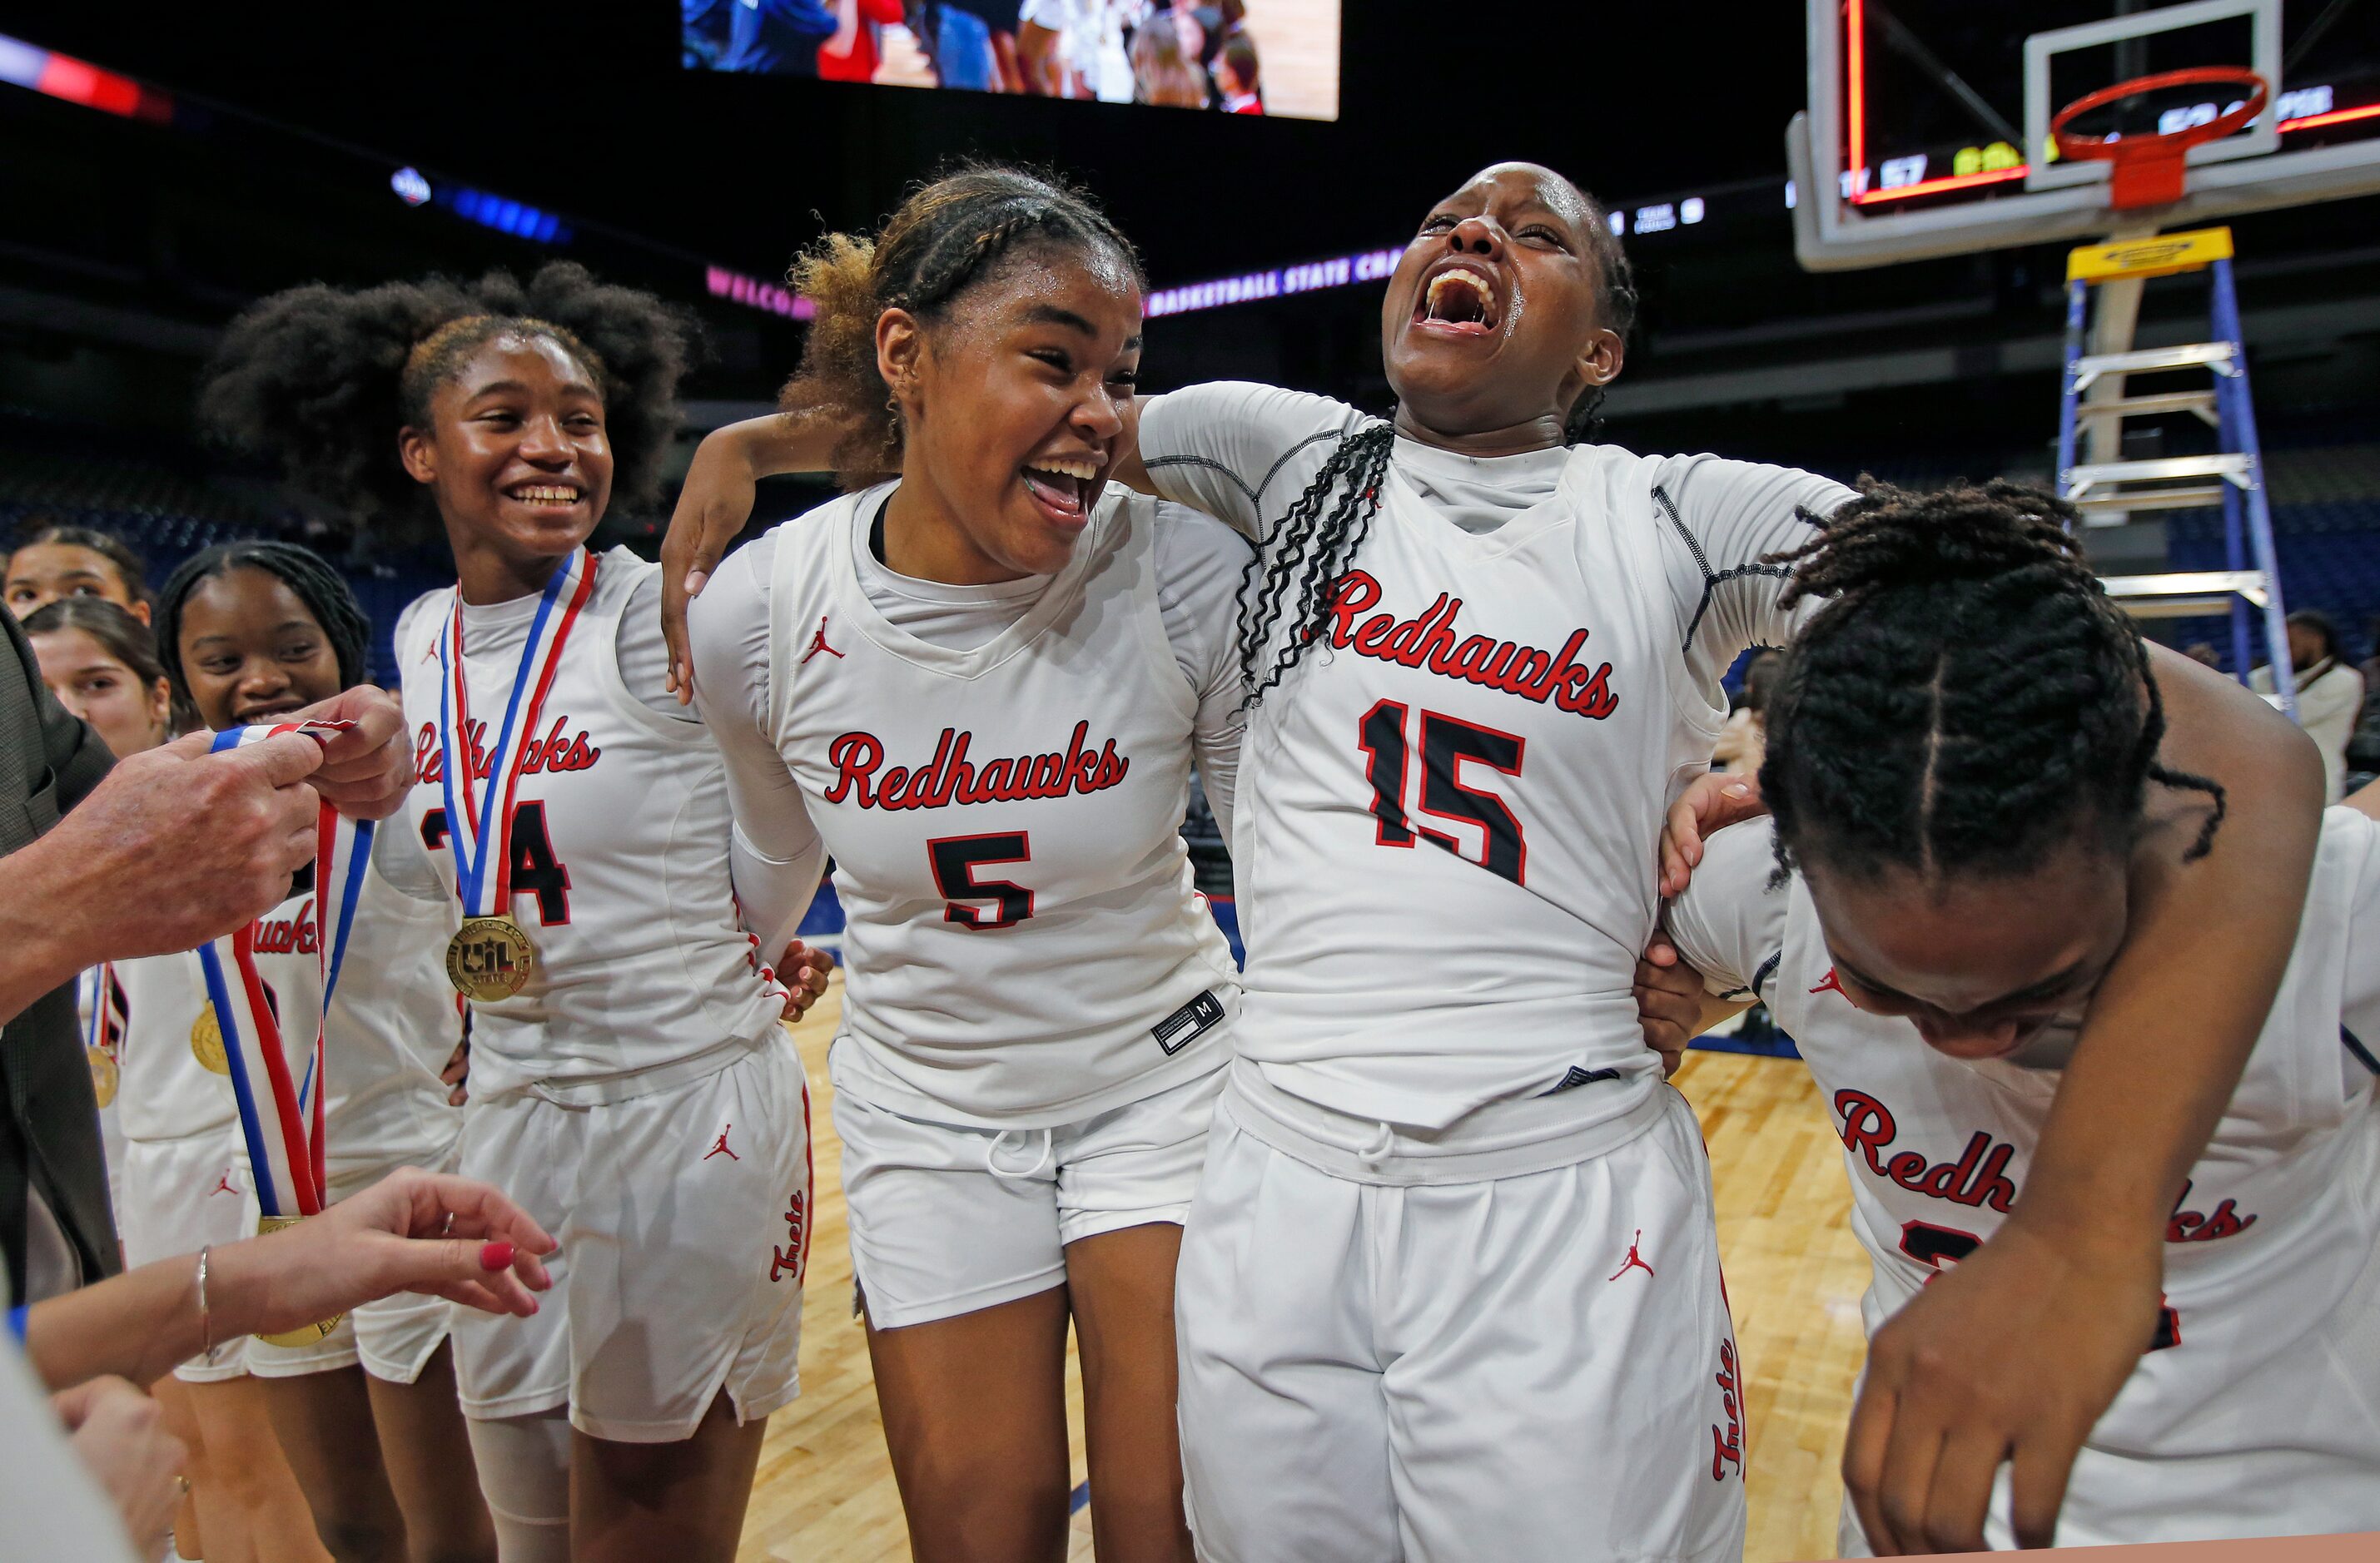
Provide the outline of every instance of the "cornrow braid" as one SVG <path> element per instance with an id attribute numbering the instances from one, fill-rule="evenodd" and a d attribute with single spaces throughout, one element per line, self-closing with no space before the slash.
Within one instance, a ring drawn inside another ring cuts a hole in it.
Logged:
<path id="1" fill-rule="evenodd" d="M 1394 439 L 1392 420 L 1372 422 L 1345 435 L 1302 494 L 1269 528 L 1261 548 L 1249 559 L 1235 596 L 1241 636 L 1241 659 L 1249 687 L 1243 708 L 1253 709 L 1268 690 L 1280 684 L 1321 631 L 1337 582 L 1352 565 L 1378 512 Z M 1279 645 L 1265 666 L 1269 645 L 1278 633 Z"/>
<path id="2" fill-rule="evenodd" d="M 830 234 L 798 256 L 788 273 L 795 292 L 813 308 L 800 364 L 780 394 L 781 412 L 801 421 L 821 419 L 846 430 L 832 456 L 837 479 L 846 490 L 859 489 L 895 474 L 901 466 L 904 430 L 876 362 L 875 330 L 884 310 L 899 308 L 930 325 L 943 321 L 961 300 L 994 278 L 1007 260 L 1034 248 L 1113 258 L 1145 286 L 1139 257 L 1131 243 L 1087 194 L 1052 175 L 996 164 L 968 164 L 914 190 L 874 236 Z"/>
<path id="3" fill-rule="evenodd" d="M 343 576 L 319 555 L 301 545 L 273 540 L 247 540 L 214 546 L 190 557 L 174 571 L 161 592 L 155 612 L 159 658 L 178 703 L 188 708 L 191 699 L 179 642 L 181 621 L 189 597 L 201 583 L 242 568 L 261 569 L 289 586 L 321 624 L 335 653 L 343 690 L 368 682 L 371 624 Z"/>
<path id="4" fill-rule="evenodd" d="M 1591 193 L 1572 184 L 1592 215 L 1586 242 L 1600 270 L 1600 324 L 1615 333 L 1624 343 L 1632 332 L 1640 302 L 1631 262 L 1618 236 L 1612 231 L 1606 210 Z M 1566 442 L 1575 444 L 1586 440 L 1600 423 L 1599 411 L 1609 387 L 1592 384 L 1584 389 L 1565 417 L 1564 432 Z"/>
<path id="5" fill-rule="evenodd" d="M 1779 879 L 1812 848 L 1860 873 L 1900 866 L 1929 878 L 1953 873 L 2021 874 L 2083 828 L 2128 850 L 2149 782 L 2206 794 L 2214 805 L 2185 860 L 2204 855 L 2226 813 L 2226 793 L 2215 781 L 2164 767 L 2155 757 L 2166 729 L 2161 696 L 2140 634 L 2087 567 L 2069 529 L 2078 519 L 2072 505 L 2035 488 L 2001 479 L 1921 495 L 1863 478 L 1860 495 L 1825 519 L 1815 541 L 1771 560 L 1795 566 L 1781 602 L 1830 597 L 1795 639 L 1766 712 L 1767 751 L 1760 784 L 1777 822 Z"/>

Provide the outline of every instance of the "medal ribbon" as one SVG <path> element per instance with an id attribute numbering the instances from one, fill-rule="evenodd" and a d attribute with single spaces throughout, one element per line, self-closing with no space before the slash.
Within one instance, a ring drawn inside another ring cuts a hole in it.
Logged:
<path id="1" fill-rule="evenodd" d="M 323 1070 L 325 1022 L 343 963 L 374 832 L 373 822 L 349 820 L 324 804 L 318 821 L 314 902 L 315 933 L 323 986 L 316 1035 L 302 1077 L 294 1077 L 280 1023 L 269 1000 L 255 961 L 253 920 L 197 951 L 217 1022 L 262 1216 L 298 1217 L 318 1214 L 326 1202 Z M 210 751 L 219 753 L 285 733 L 300 733 L 321 741 L 348 727 L 346 723 L 308 722 L 250 726 L 216 733 Z"/>
<path id="2" fill-rule="evenodd" d="M 473 761 L 464 652 L 463 604 L 458 590 L 449 624 L 438 646 L 443 672 L 440 733 L 446 817 L 456 866 L 456 885 L 464 916 L 508 915 L 511 903 L 509 839 L 514 797 L 525 748 L 522 734 L 533 734 L 570 631 L 593 593 L 598 560 L 583 547 L 567 565 L 556 571 L 542 592 L 513 683 L 494 746 L 487 752 L 488 775 L 482 787 Z"/>
<path id="3" fill-rule="evenodd" d="M 104 1051 L 111 1058 L 118 1057 L 128 1016 L 122 985 L 115 979 L 113 962 L 104 962 L 85 975 L 91 985 L 89 1010 L 84 1018 L 87 1048 Z"/>

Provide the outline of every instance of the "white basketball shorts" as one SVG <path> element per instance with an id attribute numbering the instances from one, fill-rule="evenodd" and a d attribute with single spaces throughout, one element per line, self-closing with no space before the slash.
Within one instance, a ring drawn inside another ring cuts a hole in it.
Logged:
<path id="1" fill-rule="evenodd" d="M 1744 1538 L 1742 1380 L 1720 1276 L 1707 1160 L 1691 1109 L 1673 1091 L 1647 1131 L 1609 1153 L 1542 1172 L 1475 1181 L 1398 1186 L 1333 1177 L 1259 1141 L 1241 1124 L 1228 1091 L 1216 1114 L 1208 1165 L 1184 1237 L 1177 1286 L 1181 1423 L 1190 1517 L 1199 1557 L 1210 1563 L 1525 1563 L 1605 1559 L 1739 1559 Z"/>
<path id="2" fill-rule="evenodd" d="M 474 1419 L 504 1419 L 567 1405 L 572 1425 L 594 1437 L 635 1444 L 686 1439 L 723 1388 L 740 1423 L 764 1417 L 796 1398 L 801 1290 L 813 1219 L 807 1084 L 792 1041 L 775 1029 L 722 1070 L 625 1099 L 570 1106 L 553 1097 L 598 1095 L 585 1087 L 524 1090 L 472 1099 L 466 1112 L 459 1171 L 502 1189 L 558 1239 L 559 1253 L 545 1261 L 554 1281 L 538 1315 L 525 1320 L 455 1308 L 453 1329 L 462 1408 Z M 609 1092 L 636 1088 L 626 1082 L 605 1082 Z"/>
<path id="3" fill-rule="evenodd" d="M 116 1214 L 128 1268 L 199 1250 L 203 1245 L 225 1245 L 255 1234 L 253 1210 L 236 1124 L 168 1141 L 127 1141 L 123 1164 L 124 1200 Z M 252 1339 L 238 1336 L 176 1368 L 176 1376 L 193 1383 L 215 1382 L 241 1375 Z"/>
<path id="4" fill-rule="evenodd" d="M 259 1377 L 296 1377 L 360 1364 L 371 1376 L 389 1383 L 409 1385 L 417 1380 L 438 1347 L 448 1339 L 454 1306 L 442 1298 L 412 1292 L 400 1292 L 362 1304 L 346 1315 L 332 1334 L 304 1347 L 283 1347 L 255 1339 L 247 1348 L 247 1370 Z M 371 1186 L 395 1168 L 392 1167 L 334 1181 L 330 1194 L 334 1204 Z M 454 1171 L 459 1148 L 451 1146 L 446 1155 L 425 1163 L 428 1171 Z M 251 1198 L 249 1209 L 252 1222 L 256 1208 Z"/>
<path id="5" fill-rule="evenodd" d="M 997 1131 L 911 1119 L 840 1092 L 833 1102 L 855 1274 L 874 1327 L 891 1329 L 955 1316 L 1048 1290 L 1064 1282 L 1067 1243 L 1138 1225 L 1183 1222 L 1198 1184 L 1213 1107 L 1227 1072 L 1228 1048 L 1218 1047 L 1214 1071 L 1073 1124 L 1048 1129 Z"/>

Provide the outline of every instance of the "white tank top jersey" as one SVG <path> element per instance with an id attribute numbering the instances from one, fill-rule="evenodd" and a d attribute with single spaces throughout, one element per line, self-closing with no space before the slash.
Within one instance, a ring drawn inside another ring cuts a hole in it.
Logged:
<path id="1" fill-rule="evenodd" d="M 1207 518 L 1111 488 L 1062 572 L 1028 588 L 995 635 L 963 645 L 894 623 L 862 581 L 863 566 L 899 582 L 873 560 L 869 532 L 893 489 L 889 485 L 839 500 L 776 529 L 748 551 L 768 561 L 765 597 L 729 563 L 697 604 L 698 685 L 734 764 L 743 745 L 728 726 L 758 727 L 772 751 L 760 757 L 798 789 L 761 807 L 804 809 L 834 859 L 849 974 L 842 1036 L 831 1055 L 833 1082 L 874 1105 L 936 1121 L 1022 1129 L 1078 1121 L 1221 1065 L 1220 1024 L 1237 1008 L 1236 974 L 1225 941 L 1196 889 L 1180 829 L 1202 709 L 1220 707 L 1235 739 L 1237 679 L 1205 700 L 1177 658 L 1159 597 L 1167 530 L 1203 530 L 1214 583 L 1232 583 L 1246 548 Z M 763 706 L 715 674 L 711 647 L 762 613 L 768 629 Z M 1214 756 L 1219 811 L 1229 812 L 1228 755 Z M 1229 664 L 1229 635 L 1207 636 Z"/>
<path id="2" fill-rule="evenodd" d="M 461 1109 L 449 1105 L 440 1073 L 462 1036 L 461 1017 L 443 969 L 444 943 L 459 924 L 459 913 L 405 818 L 377 829 L 324 1037 L 326 1169 L 333 1181 L 437 1161 L 453 1144 L 461 1128 Z M 300 1078 L 310 1058 L 321 1001 L 322 977 L 313 923 L 315 896 L 310 875 L 303 889 L 254 926 L 258 972 L 274 995 L 286 1053 Z"/>
<path id="3" fill-rule="evenodd" d="M 115 962 L 112 968 L 126 998 L 126 1029 L 119 1054 L 119 1084 L 115 1113 L 127 1141 L 166 1141 L 225 1129 L 237 1120 L 237 1103 L 227 1076 L 211 1072 L 198 1061 L 191 1046 L 191 1032 L 206 1001 L 203 979 L 196 954 L 187 952 Z"/>
<path id="4" fill-rule="evenodd" d="M 2380 1036 L 2380 823 L 2339 806 L 2327 809 L 2297 946 L 2239 1087 L 2171 1213 L 2165 1253 L 2166 1311 L 2158 1338 L 2094 1431 L 2073 1473 L 2057 1538 L 2061 1546 L 2370 1529 L 2380 1525 L 2380 1115 L 2370 1038 Z M 1871 1334 L 1933 1277 L 1990 1237 L 2022 1193 L 2073 1035 L 2058 1029 L 2015 1060 L 1961 1063 L 1930 1048 L 1909 1022 L 1857 1011 L 1840 992 L 1814 906 L 1799 877 L 1772 892 L 1773 828 L 1756 820 L 1719 832 L 1667 920 L 1681 951 L 1717 994 L 1764 1000 L 1810 1066 L 1843 1145 L 1853 1192 L 1852 1225 L 1874 1266 L 1862 1311 Z M 2003 1493 L 1992 1545 L 2010 1545 Z"/>
<path id="5" fill-rule="evenodd" d="M 729 871 L 730 818 L 722 761 L 700 722 L 663 716 L 624 682 L 618 644 L 623 609 L 659 569 L 620 548 L 599 556 L 595 588 L 559 660 L 536 733 L 526 734 L 511 834 L 513 916 L 536 948 L 536 970 L 518 997 L 475 1006 L 471 1078 L 474 1095 L 648 1072 L 770 1035 L 780 1023 L 784 994 L 738 921 Z M 436 645 L 451 621 L 453 588 L 418 599 L 400 624 L 398 646 L 405 709 L 421 774 L 407 813 L 452 897 L 456 866 L 446 821 L 438 733 L 441 673 Z M 464 609 L 467 686 L 479 764 L 486 765 L 538 603 L 534 597 Z"/>
<path id="6" fill-rule="evenodd" d="M 1237 1048 L 1278 1093 L 1383 1131 L 1392 1156 L 1437 1154 L 1482 1138 L 1571 1145 L 1600 1124 L 1621 1135 L 1641 1126 L 1662 1082 L 1658 1059 L 1644 1048 L 1632 990 L 1634 963 L 1655 922 L 1657 842 L 1666 805 L 1708 761 L 1727 710 L 1718 677 L 1744 647 L 1786 641 L 1797 621 L 1776 605 L 1786 571 L 1759 560 L 1808 540 L 1810 521 L 1851 496 L 1843 485 L 1807 473 L 1705 457 L 1650 457 L 1593 444 L 1485 460 L 1398 440 L 1375 517 L 1318 642 L 1249 717 L 1232 851 L 1248 963 Z M 1335 400 L 1254 385 L 1218 382 L 1154 398 L 1142 410 L 1138 447 L 1158 490 L 1257 537 L 1282 517 L 1346 435 L 1375 420 Z M 1479 1109 L 1559 1094 L 1515 1115 L 1442 1133 Z"/>

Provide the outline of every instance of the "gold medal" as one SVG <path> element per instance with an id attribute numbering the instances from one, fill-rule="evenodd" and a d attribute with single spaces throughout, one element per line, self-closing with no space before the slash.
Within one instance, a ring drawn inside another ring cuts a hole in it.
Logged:
<path id="1" fill-rule="evenodd" d="M 87 1046 L 87 1057 L 98 1106 L 103 1109 L 111 1106 L 115 1098 L 120 1080 L 120 1070 L 116 1060 L 103 1047 Z"/>
<path id="2" fill-rule="evenodd" d="M 222 1031 L 213 1005 L 210 1002 L 202 1006 L 190 1032 L 190 1047 L 196 1060 L 206 1071 L 228 1076 L 230 1071 Z"/>
<path id="3" fill-rule="evenodd" d="M 447 975 L 458 992 L 476 1002 L 497 1002 L 518 995 L 535 974 L 536 952 L 523 929 L 508 916 L 489 915 L 468 918 L 449 943 L 445 962 Z"/>
<path id="4" fill-rule="evenodd" d="M 343 1312 L 321 1322 L 305 1325 L 292 1330 L 272 1333 L 259 1333 L 256 1338 L 277 1347 L 298 1349 L 313 1346 L 333 1334 L 346 1316 Z M 258 1235 L 261 1237 L 296 1224 L 305 1218 L 292 1217 L 259 1216 Z"/>

